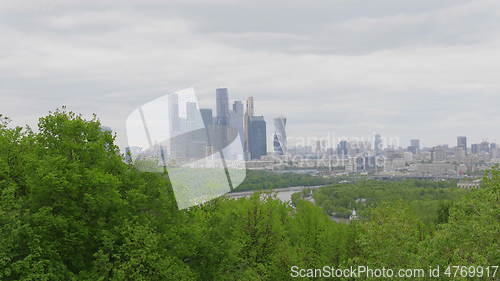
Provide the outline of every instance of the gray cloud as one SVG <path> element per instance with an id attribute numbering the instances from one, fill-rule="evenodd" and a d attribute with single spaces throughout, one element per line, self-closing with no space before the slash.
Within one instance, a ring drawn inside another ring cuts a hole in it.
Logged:
<path id="1" fill-rule="evenodd" d="M 15 4 L 0 6 L 0 111 L 21 123 L 36 124 L 36 118 L 62 105 L 85 114 L 96 113 L 118 132 L 120 144 L 124 144 L 124 119 L 135 107 L 171 90 L 193 86 L 197 87 L 202 104 L 213 105 L 215 87 L 228 86 L 232 97 L 242 99 L 250 95 L 256 96 L 257 111 L 269 119 L 279 114 L 288 115 L 290 135 L 324 136 L 329 131 L 341 135 L 366 136 L 375 131 L 394 136 L 400 136 L 403 142 L 418 136 L 427 144 L 453 143 L 456 135 L 469 134 L 475 142 L 487 137 L 500 140 L 500 133 L 493 127 L 500 122 L 499 105 L 500 24 L 498 20 L 500 4 L 496 1 L 343 1 L 319 1 L 313 5 L 310 1 L 246 2 L 225 0 L 217 1 L 158 1 L 103 3 L 95 1 L 83 2 L 48 0 L 39 5 Z"/>

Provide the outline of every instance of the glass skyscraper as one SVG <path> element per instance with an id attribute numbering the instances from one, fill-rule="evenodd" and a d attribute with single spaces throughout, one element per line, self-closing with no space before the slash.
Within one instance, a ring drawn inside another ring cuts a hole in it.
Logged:
<path id="1" fill-rule="evenodd" d="M 286 126 L 286 118 L 282 117 L 279 117 L 274 119 L 274 123 L 275 131 L 273 141 L 274 152 L 279 155 L 285 155 L 287 152 L 287 137 L 285 128 Z"/>
<path id="2" fill-rule="evenodd" d="M 267 138 L 266 129 L 266 123 L 263 116 L 252 116 L 249 121 L 249 127 L 248 138 L 250 156 L 251 160 L 261 159 L 259 158 L 267 154 L 267 146 L 266 142 Z"/>

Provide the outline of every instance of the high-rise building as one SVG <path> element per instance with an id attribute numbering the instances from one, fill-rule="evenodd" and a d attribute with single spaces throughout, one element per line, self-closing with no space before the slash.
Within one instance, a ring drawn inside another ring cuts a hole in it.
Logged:
<path id="1" fill-rule="evenodd" d="M 447 159 L 447 151 L 446 147 L 442 146 L 437 146 L 433 148 L 431 154 L 431 160 L 440 162 L 448 160 Z"/>
<path id="2" fill-rule="evenodd" d="M 467 154 L 467 137 L 465 136 L 460 136 L 458 137 L 457 138 L 457 147 L 462 149 L 465 153 L 466 156 Z"/>
<path id="3" fill-rule="evenodd" d="M 376 168 L 376 157 L 372 156 L 361 156 L 356 158 L 356 167 L 358 172 L 364 171 L 366 172 L 370 172 L 375 170 Z"/>
<path id="4" fill-rule="evenodd" d="M 246 109 L 244 117 L 244 129 L 243 142 L 243 146 L 245 154 L 246 159 L 251 159 L 250 150 L 249 136 L 250 132 L 250 121 L 251 119 L 254 115 L 254 101 L 253 97 L 248 97 L 247 100 L 246 105 Z"/>
<path id="5" fill-rule="evenodd" d="M 321 142 L 320 140 L 317 140 L 315 146 L 315 152 L 318 156 L 319 155 L 322 153 L 322 149 Z"/>
<path id="6" fill-rule="evenodd" d="M 490 151 L 490 143 L 486 141 L 484 141 L 480 143 L 480 152 L 485 153 L 489 153 Z"/>
<path id="7" fill-rule="evenodd" d="M 170 94 L 168 97 L 168 102 L 169 124 L 169 133 L 171 140 L 169 144 L 168 150 L 171 158 L 180 158 L 182 151 L 182 144 L 176 136 L 181 134 L 181 122 L 179 114 L 179 99 L 177 94 Z"/>
<path id="8" fill-rule="evenodd" d="M 374 137 L 374 151 L 376 156 L 381 155 L 383 151 L 383 143 L 382 138 L 380 134 L 376 134 Z"/>
<path id="9" fill-rule="evenodd" d="M 490 151 L 492 151 L 496 150 L 497 146 L 496 143 L 491 143 L 490 146 Z"/>
<path id="10" fill-rule="evenodd" d="M 419 150 L 418 151 L 417 147 L 413 146 L 409 146 L 407 149 L 407 151 L 412 153 L 413 154 L 417 154 Z"/>
<path id="11" fill-rule="evenodd" d="M 225 126 L 228 125 L 229 119 L 229 106 L 228 89 L 226 88 L 220 88 L 216 89 L 216 102 L 217 124 Z"/>
<path id="12" fill-rule="evenodd" d="M 471 147 L 471 153 L 475 155 L 475 154 L 479 154 L 480 152 L 480 145 L 478 144 L 472 144 Z"/>
<path id="13" fill-rule="evenodd" d="M 273 141 L 274 151 L 279 155 L 285 155 L 287 152 L 287 137 L 285 127 L 286 129 L 286 118 L 281 116 L 274 119 L 274 123 L 275 131 Z"/>
<path id="14" fill-rule="evenodd" d="M 214 129 L 214 135 L 211 139 L 215 147 L 222 149 L 228 145 L 231 141 L 229 126 L 230 116 L 229 105 L 228 88 L 217 88 L 216 91 L 216 123 Z"/>
<path id="15" fill-rule="evenodd" d="M 412 139 L 410 142 L 410 146 L 408 148 L 408 152 L 412 152 L 410 153 L 415 154 L 419 153 L 420 149 L 420 140 L 416 139 Z"/>
<path id="16" fill-rule="evenodd" d="M 460 162 L 464 160 L 465 160 L 466 155 L 464 149 L 460 147 L 456 147 L 455 150 L 455 160 Z"/>
<path id="17" fill-rule="evenodd" d="M 420 150 L 420 140 L 418 139 L 412 139 L 410 142 L 411 146 L 415 147 L 418 150 Z"/>
<path id="18" fill-rule="evenodd" d="M 340 158 L 347 158 L 349 154 L 349 144 L 347 141 L 343 140 L 339 142 L 337 149 L 337 153 Z"/>
<path id="19" fill-rule="evenodd" d="M 496 158 L 498 157 L 498 153 L 497 144 L 495 143 L 491 143 L 490 146 L 490 153 L 492 158 Z"/>
<path id="20" fill-rule="evenodd" d="M 174 136 L 180 129 L 180 125 L 179 106 L 179 102 L 178 95 L 176 94 L 170 94 L 168 97 L 169 114 L 170 128 L 170 132 L 171 136 Z"/>
<path id="21" fill-rule="evenodd" d="M 193 102 L 186 102 L 186 122 L 187 128 L 185 129 L 191 130 L 200 128 L 201 124 L 200 124 L 202 120 L 198 120 L 200 119 L 200 112 L 197 106 L 197 103 Z"/>
<path id="22" fill-rule="evenodd" d="M 213 113 L 212 109 L 208 108 L 201 108 L 200 110 L 200 114 L 203 121 L 203 123 L 206 129 L 205 131 L 206 133 L 206 138 L 205 157 L 207 157 L 213 154 L 214 150 L 214 136 L 215 132 L 214 129 L 215 129 L 213 117 Z"/>
<path id="23" fill-rule="evenodd" d="M 213 124 L 213 114 L 212 109 L 208 108 L 201 108 L 200 111 L 201 116 L 204 124 L 206 128 L 207 128 Z"/>
<path id="24" fill-rule="evenodd" d="M 244 107 L 242 102 L 238 100 L 233 103 L 233 113 L 239 114 L 243 115 L 244 113 Z"/>
<path id="25" fill-rule="evenodd" d="M 233 131 L 238 133 L 241 141 L 243 141 L 244 133 L 244 107 L 242 102 L 240 101 L 235 101 L 232 106 L 232 110 L 230 113 L 230 127 Z"/>
<path id="26" fill-rule="evenodd" d="M 267 146 L 266 139 L 267 141 L 266 127 L 266 123 L 263 116 L 254 116 L 249 118 L 248 136 L 248 140 L 250 159 L 255 160 L 267 154 Z"/>

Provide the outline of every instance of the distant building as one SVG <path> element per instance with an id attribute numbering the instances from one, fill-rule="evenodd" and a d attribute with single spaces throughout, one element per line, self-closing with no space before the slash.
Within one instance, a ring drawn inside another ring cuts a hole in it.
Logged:
<path id="1" fill-rule="evenodd" d="M 242 102 L 240 101 L 235 101 L 232 106 L 232 110 L 230 113 L 230 126 L 233 130 L 239 134 L 241 141 L 243 141 L 244 133 L 244 107 Z"/>
<path id="2" fill-rule="evenodd" d="M 498 151 L 496 143 L 491 143 L 490 146 L 490 153 L 492 158 L 496 158 L 498 155 Z"/>
<path id="3" fill-rule="evenodd" d="M 279 155 L 283 155 L 287 154 L 287 145 L 286 124 L 286 118 L 282 117 L 275 118 L 274 121 L 275 132 L 274 134 L 273 143 L 274 151 Z"/>
<path id="4" fill-rule="evenodd" d="M 266 123 L 263 116 L 254 116 L 249 119 L 248 136 L 248 144 L 249 148 L 250 158 L 252 160 L 261 159 L 259 158 L 267 154 L 267 144 L 266 142 L 267 138 L 266 127 Z"/>
<path id="5" fill-rule="evenodd" d="M 455 160 L 459 162 L 464 161 L 464 160 L 466 156 L 466 151 L 461 147 L 456 147 L 455 152 Z"/>
<path id="6" fill-rule="evenodd" d="M 228 89 L 226 88 L 219 88 L 217 89 L 216 90 L 216 102 L 217 124 L 220 125 L 228 125 L 229 119 L 229 106 L 228 93 Z"/>
<path id="7" fill-rule="evenodd" d="M 457 147 L 463 149 L 463 150 L 465 153 L 465 155 L 469 154 L 467 152 L 468 145 L 467 147 L 467 137 L 465 136 L 460 136 L 458 137 L 457 138 Z"/>
<path id="8" fill-rule="evenodd" d="M 471 147 L 471 153 L 475 155 L 475 154 L 479 154 L 480 152 L 480 145 L 478 144 L 472 144 Z"/>
<path id="9" fill-rule="evenodd" d="M 253 118 L 254 114 L 254 101 L 253 97 L 248 97 L 247 100 L 246 104 L 246 108 L 244 118 L 244 125 L 243 146 L 245 154 L 245 158 L 249 160 L 251 159 L 250 146 L 250 141 L 249 143 L 250 135 L 250 127 L 251 119 Z"/>
<path id="10" fill-rule="evenodd" d="M 419 150 L 420 150 L 420 140 L 418 139 L 413 139 L 410 141 L 410 145 L 414 147 Z"/>
<path id="11" fill-rule="evenodd" d="M 319 155 L 320 153 L 321 155 L 322 150 L 321 141 L 319 140 L 317 140 L 315 146 L 315 153 Z"/>
<path id="12" fill-rule="evenodd" d="M 376 156 L 381 155 L 383 151 L 383 143 L 382 138 L 380 134 L 376 134 L 374 137 L 374 151 Z"/>
<path id="13" fill-rule="evenodd" d="M 197 106 L 197 103 L 193 102 L 186 102 L 186 128 L 184 129 L 190 130 L 199 129 L 201 125 L 200 115 L 199 110 Z"/>
<path id="14" fill-rule="evenodd" d="M 451 164 L 447 163 L 436 163 L 434 164 L 419 164 L 411 165 L 410 167 L 410 171 L 413 175 L 418 176 L 449 176 L 456 175 L 457 173 L 455 166 Z"/>
<path id="15" fill-rule="evenodd" d="M 169 114 L 170 130 L 170 136 L 174 136 L 179 133 L 180 127 L 179 105 L 179 103 L 178 94 L 170 94 L 168 97 Z"/>
<path id="16" fill-rule="evenodd" d="M 214 136 L 212 137 L 212 141 L 215 147 L 217 147 L 221 149 L 225 147 L 230 143 L 231 139 L 229 128 L 230 123 L 229 101 L 228 92 L 228 88 L 217 88 L 216 91 L 216 122 L 214 130 Z"/>
<path id="17" fill-rule="evenodd" d="M 347 158 L 349 154 L 349 144 L 347 141 L 343 140 L 339 142 L 337 149 L 337 153 L 340 159 L 341 158 Z"/>
<path id="18" fill-rule="evenodd" d="M 213 124 L 213 113 L 212 109 L 208 108 L 201 108 L 200 111 L 201 116 L 204 124 L 206 128 L 207 128 Z"/>
<path id="19" fill-rule="evenodd" d="M 490 152 L 496 150 L 497 148 L 497 147 L 496 143 L 491 143 L 490 146 Z"/>
<path id="20" fill-rule="evenodd" d="M 468 181 L 460 181 L 457 183 L 457 187 L 459 188 L 470 189 L 475 189 L 480 188 L 482 180 L 480 179 L 476 179 L 478 180 Z"/>
<path id="21" fill-rule="evenodd" d="M 413 146 L 409 146 L 407 149 L 407 151 L 413 154 L 417 154 L 419 150 L 418 151 L 417 147 Z"/>
<path id="22" fill-rule="evenodd" d="M 363 157 L 357 157 L 356 160 L 356 167 L 358 172 L 372 172 L 376 170 L 376 157 L 374 156 L 365 156 Z"/>
<path id="23" fill-rule="evenodd" d="M 410 146 L 408 148 L 408 152 L 410 152 L 414 154 L 417 154 L 420 150 L 420 140 L 416 139 L 412 139 L 410 142 Z"/>
<path id="24" fill-rule="evenodd" d="M 481 143 L 480 144 L 480 152 L 485 153 L 489 153 L 490 151 L 490 143 L 485 141 Z"/>
<path id="25" fill-rule="evenodd" d="M 437 146 L 433 148 L 431 156 L 431 160 L 434 162 L 439 162 L 446 161 L 447 159 L 447 151 L 445 147 L 441 146 Z"/>

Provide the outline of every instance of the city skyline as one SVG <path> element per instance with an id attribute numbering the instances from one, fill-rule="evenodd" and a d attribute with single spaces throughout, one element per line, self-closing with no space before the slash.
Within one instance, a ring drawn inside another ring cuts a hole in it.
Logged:
<path id="1" fill-rule="evenodd" d="M 474 155 L 485 152 L 496 151 L 496 142 L 489 142 L 485 137 L 478 143 L 468 142 L 468 136 L 456 136 L 456 146 L 442 143 L 432 146 L 422 145 L 421 139 L 411 139 L 406 145 L 396 138 L 389 139 L 379 133 L 374 133 L 371 139 L 340 137 L 319 138 L 309 137 L 299 140 L 287 137 L 287 118 L 282 115 L 272 118 L 272 126 L 266 126 L 266 119 L 264 115 L 255 115 L 254 96 L 247 97 L 245 102 L 238 100 L 232 99 L 228 88 L 215 88 L 215 108 L 199 107 L 198 101 L 192 100 L 192 102 L 185 100 L 181 102 L 176 93 L 168 95 L 169 105 L 169 114 L 171 135 L 175 136 L 174 131 L 185 132 L 191 127 L 195 129 L 202 125 L 209 131 L 216 129 L 216 131 L 209 133 L 208 145 L 223 148 L 230 139 L 230 135 L 239 134 L 246 160 L 257 160 L 269 153 L 277 155 L 286 155 L 290 138 L 295 140 L 290 147 L 294 150 L 308 148 L 312 152 L 315 146 L 316 153 L 320 153 L 324 150 L 331 150 L 336 152 L 339 157 L 348 157 L 351 145 L 369 149 L 376 156 L 380 156 L 387 150 L 402 150 L 417 154 L 421 151 L 431 151 L 432 159 L 452 147 L 461 149 L 466 157 L 470 152 Z M 271 136 L 266 134 L 269 129 L 274 130 Z M 228 130 L 236 131 L 230 134 Z M 438 158 L 447 158 L 440 155 Z M 259 136 L 257 141 L 255 136 Z M 184 122 L 180 123 L 181 118 Z"/>
<path id="2" fill-rule="evenodd" d="M 303 140 L 300 146 L 295 145 L 289 146 L 290 139 L 287 134 L 287 118 L 283 114 L 271 119 L 274 131 L 272 136 L 267 136 L 267 124 L 265 116 L 257 114 L 259 109 L 253 96 L 246 97 L 246 102 L 231 99 L 229 88 L 215 88 L 215 108 L 200 108 L 194 89 L 190 88 L 166 95 L 139 107 L 127 118 L 127 129 L 129 144 L 125 149 L 125 161 L 141 166 L 152 171 L 173 169 L 172 176 L 179 185 L 195 187 L 197 180 L 186 176 L 190 169 L 224 169 L 230 191 L 235 186 L 231 183 L 242 181 L 247 170 L 294 170 L 333 175 L 375 175 L 385 177 L 463 178 L 479 175 L 500 162 L 500 151 L 495 143 L 484 141 L 477 143 L 469 141 L 468 137 L 463 135 L 457 136 L 455 145 L 442 144 L 430 147 L 422 146 L 421 139 L 412 139 L 406 145 L 378 133 L 373 134 L 372 139 L 328 138 L 310 138 Z M 194 205 L 196 200 L 183 197 L 182 206 Z M 234 175 L 231 171 L 239 171 L 235 182 L 230 175 Z M 215 194 L 206 194 L 210 199 Z M 112 130 L 102 126 L 102 130 Z M 273 151 L 267 150 L 272 145 Z"/>

